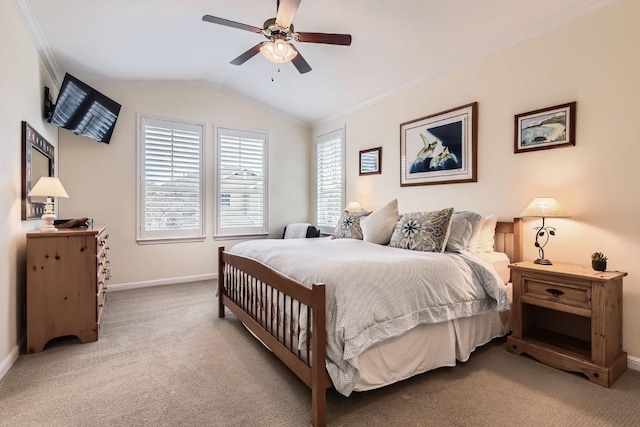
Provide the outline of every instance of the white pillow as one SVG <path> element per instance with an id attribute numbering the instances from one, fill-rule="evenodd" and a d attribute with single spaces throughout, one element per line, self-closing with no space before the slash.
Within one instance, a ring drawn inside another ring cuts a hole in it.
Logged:
<path id="1" fill-rule="evenodd" d="M 363 240 L 365 241 L 383 245 L 389 243 L 395 226 L 399 219 L 397 200 L 396 198 L 385 205 L 377 209 L 366 217 L 360 220 L 360 225 L 363 235 Z"/>
<path id="2" fill-rule="evenodd" d="M 471 236 L 468 243 L 466 250 L 468 251 L 475 252 L 477 248 L 481 230 L 484 223 L 485 218 L 479 214 L 480 218 L 472 224 L 472 229 Z"/>
<path id="3" fill-rule="evenodd" d="M 453 252 L 459 252 L 465 250 L 470 250 L 470 240 L 473 235 L 474 229 L 477 230 L 480 228 L 479 224 L 483 223 L 483 217 L 476 213 L 468 211 L 462 211 L 458 212 L 454 212 L 451 220 L 450 231 L 446 245 L 446 251 Z"/>
<path id="4" fill-rule="evenodd" d="M 498 218 L 497 215 L 488 215 L 490 216 L 485 216 L 478 236 L 478 240 L 474 252 L 478 253 L 493 252 L 494 250 L 494 246 L 495 230 L 497 223 Z"/>

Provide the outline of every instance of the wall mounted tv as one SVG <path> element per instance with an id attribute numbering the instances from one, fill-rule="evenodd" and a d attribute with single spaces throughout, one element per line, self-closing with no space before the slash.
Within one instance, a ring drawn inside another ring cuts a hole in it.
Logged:
<path id="1" fill-rule="evenodd" d="M 51 124 L 70 130 L 77 134 L 108 144 L 111 138 L 120 109 L 121 105 L 78 79 L 67 73 L 61 87 L 56 104 L 52 106 L 47 87 L 45 90 L 45 116 Z"/>

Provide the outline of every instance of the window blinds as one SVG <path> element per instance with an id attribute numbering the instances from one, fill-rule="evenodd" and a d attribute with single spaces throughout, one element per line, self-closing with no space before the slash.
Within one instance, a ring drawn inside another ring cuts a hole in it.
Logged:
<path id="1" fill-rule="evenodd" d="M 224 128 L 218 127 L 217 132 L 218 164 L 218 183 L 217 235 L 222 236 L 250 234 L 267 234 L 267 137 L 266 133 Z"/>
<path id="2" fill-rule="evenodd" d="M 141 220 L 141 238 L 167 238 L 204 237 L 203 219 L 203 180 L 202 151 L 203 125 L 148 118 L 141 118 L 142 161 L 141 176 L 142 222 Z"/>
<path id="3" fill-rule="evenodd" d="M 323 232 L 330 232 L 335 227 L 345 205 L 344 200 L 344 129 L 337 130 L 315 138 L 316 154 L 316 223 Z"/>

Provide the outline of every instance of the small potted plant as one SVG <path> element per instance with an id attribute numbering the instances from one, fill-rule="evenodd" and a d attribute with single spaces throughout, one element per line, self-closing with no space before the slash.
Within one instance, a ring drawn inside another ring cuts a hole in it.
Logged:
<path id="1" fill-rule="evenodd" d="M 603 253 L 599 252 L 595 252 L 591 254 L 592 264 L 592 268 L 597 271 L 605 271 L 607 267 L 607 258 Z"/>

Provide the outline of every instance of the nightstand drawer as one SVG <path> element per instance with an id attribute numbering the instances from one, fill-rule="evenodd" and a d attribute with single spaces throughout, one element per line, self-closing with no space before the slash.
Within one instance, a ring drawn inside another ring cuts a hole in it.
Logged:
<path id="1" fill-rule="evenodd" d="M 591 310 L 591 286 L 587 287 L 582 285 L 567 283 L 561 283 L 551 280 L 541 280 L 540 277 L 532 278 L 523 275 L 522 286 L 522 296 L 527 298 L 528 302 L 535 304 L 535 301 L 531 301 L 530 298 L 543 301 L 556 303 Z"/>

